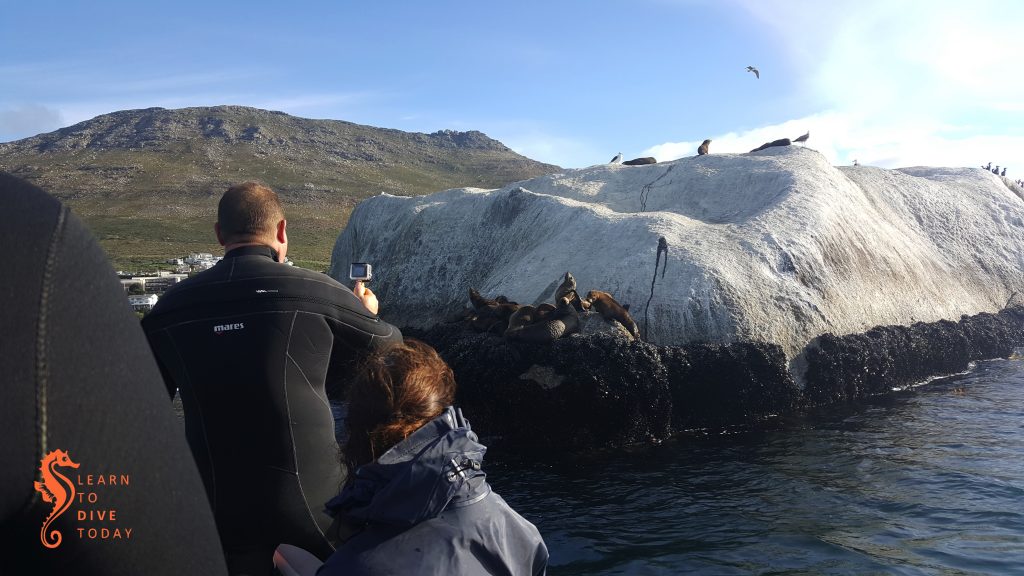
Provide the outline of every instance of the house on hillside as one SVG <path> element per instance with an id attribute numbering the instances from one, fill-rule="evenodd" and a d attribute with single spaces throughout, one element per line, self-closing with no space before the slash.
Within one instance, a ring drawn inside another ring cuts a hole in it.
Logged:
<path id="1" fill-rule="evenodd" d="M 135 291 L 150 294 L 161 294 L 167 291 L 169 288 L 187 278 L 189 274 L 183 273 L 175 273 L 164 271 L 158 271 L 156 275 L 138 276 L 120 279 L 122 286 L 126 293 L 131 293 L 131 285 L 141 286 L 141 291 L 137 287 Z"/>
<path id="2" fill-rule="evenodd" d="M 156 294 L 144 294 L 142 295 L 129 295 L 129 303 L 135 311 L 150 311 L 157 302 L 159 298 Z"/>

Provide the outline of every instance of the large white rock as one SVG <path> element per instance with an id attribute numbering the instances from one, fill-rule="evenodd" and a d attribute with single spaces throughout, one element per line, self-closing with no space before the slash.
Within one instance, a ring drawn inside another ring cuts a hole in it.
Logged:
<path id="1" fill-rule="evenodd" d="M 813 150 L 790 145 L 748 154 L 713 154 L 646 166 L 602 165 L 515 183 L 499 190 L 455 189 L 420 197 L 378 196 L 360 203 L 335 245 L 331 275 L 345 282 L 350 261 L 371 261 L 383 317 L 399 325 L 425 328 L 438 323 L 467 304 L 470 286 L 491 297 L 501 294 L 521 303 L 547 302 L 566 271 L 574 273 L 581 293 L 598 288 L 631 305 L 631 313 L 650 342 L 664 344 L 750 340 L 778 343 L 792 358 L 816 335 L 858 333 L 877 325 L 935 321 L 1001 309 L 1015 291 L 1024 291 L 1024 202 L 998 177 L 982 169 L 835 167 Z M 654 271 L 658 239 L 664 235 L 669 246 L 666 272 Z"/>

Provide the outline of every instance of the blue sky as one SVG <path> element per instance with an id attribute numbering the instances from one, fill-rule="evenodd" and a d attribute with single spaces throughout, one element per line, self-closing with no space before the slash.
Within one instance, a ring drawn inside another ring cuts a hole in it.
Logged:
<path id="1" fill-rule="evenodd" d="M 32 136 L 117 110 L 158 106 L 168 108 L 236 104 L 283 111 L 300 117 L 336 119 L 406 131 L 479 130 L 531 158 L 573 168 L 606 162 L 619 151 L 627 158 L 651 155 L 662 161 L 694 154 L 701 140 L 712 138 L 711 153 L 744 152 L 769 140 L 812 132 L 809 144 L 837 164 L 968 166 L 991 163 L 1009 167 L 1008 176 L 1024 177 L 1024 76 L 1019 59 L 1024 53 L 1024 2 L 872 0 L 847 1 L 691 0 L 458 2 L 454 1 L 322 2 L 111 1 L 75 2 L 0 0 L 0 142 Z M 747 64 L 760 69 L 760 79 L 745 71 Z"/>

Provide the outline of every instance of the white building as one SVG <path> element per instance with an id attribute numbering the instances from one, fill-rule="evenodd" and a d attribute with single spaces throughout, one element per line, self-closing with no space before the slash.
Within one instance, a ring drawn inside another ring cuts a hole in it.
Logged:
<path id="1" fill-rule="evenodd" d="M 127 293 L 131 285 L 135 284 L 141 286 L 143 292 L 148 293 L 161 294 L 174 285 L 189 277 L 187 273 L 173 273 L 165 271 L 158 271 L 156 275 L 144 276 L 138 276 L 121 279 L 122 286 Z"/>
<path id="2" fill-rule="evenodd" d="M 129 302 L 133 309 L 137 311 L 142 311 L 151 310 L 157 302 L 159 297 L 155 294 L 146 294 L 142 295 L 129 295 Z"/>

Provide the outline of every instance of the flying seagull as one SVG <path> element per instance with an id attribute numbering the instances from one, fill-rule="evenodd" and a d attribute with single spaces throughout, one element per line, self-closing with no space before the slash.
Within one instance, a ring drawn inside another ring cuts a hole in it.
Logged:
<path id="1" fill-rule="evenodd" d="M 622 158 L 622 153 L 620 152 L 609 162 L 612 164 L 616 164 L 621 162 Z"/>
<path id="2" fill-rule="evenodd" d="M 746 71 L 755 73 L 755 77 L 759 79 L 759 73 L 758 69 L 753 66 L 747 66 Z"/>
<path id="3" fill-rule="evenodd" d="M 794 142 L 798 142 L 802 143 L 807 141 L 809 138 L 809 130 L 808 132 L 801 136 L 795 139 Z"/>

